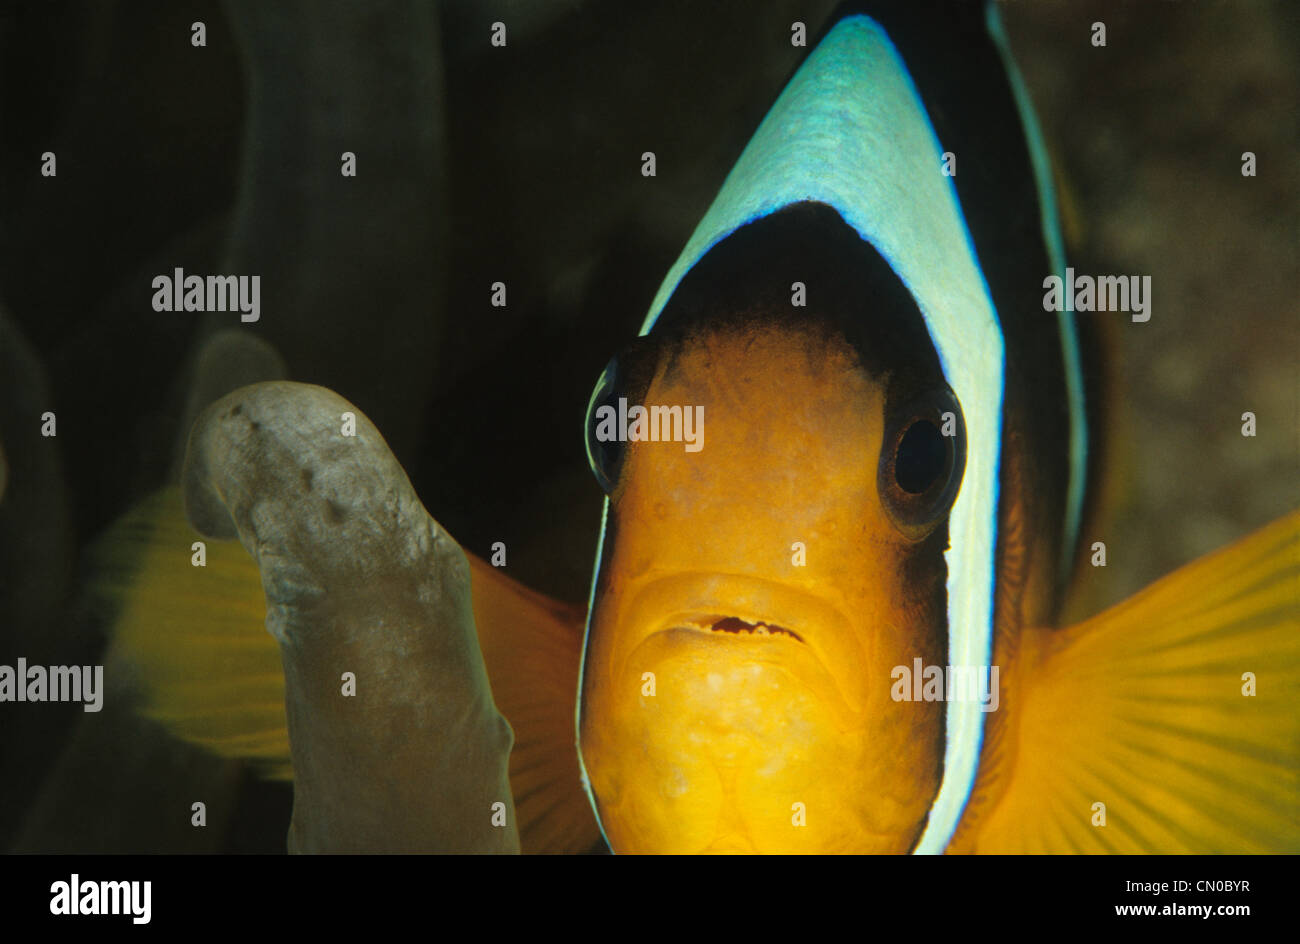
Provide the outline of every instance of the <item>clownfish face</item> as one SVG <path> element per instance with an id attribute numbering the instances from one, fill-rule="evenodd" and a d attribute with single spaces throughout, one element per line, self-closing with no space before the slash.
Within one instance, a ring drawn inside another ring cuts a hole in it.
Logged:
<path id="1" fill-rule="evenodd" d="M 589 454 L 610 501 L 584 659 L 580 712 L 580 751 L 605 834 L 617 852 L 907 852 L 919 837 L 941 780 L 945 734 L 942 703 L 892 700 L 893 667 L 946 662 L 946 520 L 963 474 L 964 446 L 960 407 L 942 382 L 869 375 L 851 347 L 833 331 L 753 319 L 705 328 L 651 346 L 636 381 L 615 359 L 596 388 L 588 418 Z M 645 427 L 616 442 L 595 431 L 619 400 L 695 411 L 700 448 L 692 452 L 667 429 L 648 442 Z"/>

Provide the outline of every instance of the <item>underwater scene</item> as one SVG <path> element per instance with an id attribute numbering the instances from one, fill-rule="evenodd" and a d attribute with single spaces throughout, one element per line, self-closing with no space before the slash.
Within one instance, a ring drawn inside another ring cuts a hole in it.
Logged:
<path id="1" fill-rule="evenodd" d="M 52 2 L 0 4 L 0 847 L 11 853 L 1259 854 L 1300 852 L 1300 428 L 1297 105 L 1300 9 L 1284 0 L 1211 3 L 1029 2 L 478 0 Z M 106 907 L 71 878 L 53 914 Z"/>

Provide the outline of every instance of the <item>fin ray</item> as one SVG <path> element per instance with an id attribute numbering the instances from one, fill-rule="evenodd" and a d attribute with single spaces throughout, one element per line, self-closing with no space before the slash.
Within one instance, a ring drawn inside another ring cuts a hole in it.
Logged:
<path id="1" fill-rule="evenodd" d="M 1005 791 L 976 827 L 973 848 L 980 852 L 1063 852 L 1079 849 L 1120 852 L 1229 853 L 1300 851 L 1300 638 L 1300 512 L 1296 512 L 1224 549 L 1181 568 L 1133 598 L 1068 630 L 1028 632 L 1015 703 L 1015 757 Z M 1094 802 L 1106 803 L 1106 826 L 1092 826 Z M 1255 695 L 1246 695 L 1243 674 L 1254 673 Z"/>

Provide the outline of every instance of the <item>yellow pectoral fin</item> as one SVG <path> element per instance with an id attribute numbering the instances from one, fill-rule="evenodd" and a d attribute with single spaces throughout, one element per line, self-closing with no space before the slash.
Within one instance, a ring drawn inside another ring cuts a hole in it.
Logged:
<path id="1" fill-rule="evenodd" d="M 1016 693 L 1017 753 L 1005 793 L 977 831 L 975 851 L 1001 853 L 1228 853 L 1300 851 L 1300 531 L 1300 513 L 1294 513 L 1231 546 L 1174 572 L 1132 599 L 1066 631 L 1038 631 L 1025 640 L 1029 650 Z"/>
<path id="2" fill-rule="evenodd" d="M 94 552 L 91 594 L 112 617 L 113 644 L 136 672 L 140 714 L 164 724 L 175 736 L 224 756 L 252 761 L 267 778 L 293 778 L 284 701 L 285 685 L 278 644 L 265 628 L 266 607 L 259 570 L 242 546 L 235 541 L 204 541 L 203 566 L 196 566 L 195 542 L 201 540 L 186 521 L 179 488 L 166 488 L 130 512 L 99 541 Z M 599 831 L 579 779 L 574 718 L 584 613 L 532 592 L 468 553 L 471 566 L 473 603 L 479 639 L 495 702 L 516 733 L 509 769 L 523 852 L 587 851 L 599 840 Z"/>
<path id="3" fill-rule="evenodd" d="M 91 593 L 114 615 L 111 630 L 114 647 L 135 670 L 140 714 L 163 724 L 176 736 L 223 756 L 251 760 L 266 777 L 284 780 L 292 777 L 284 698 L 284 679 L 278 645 L 265 628 L 266 607 L 258 568 L 240 543 L 202 539 L 186 521 L 179 488 L 170 487 L 145 500 L 111 528 L 94 548 Z"/>

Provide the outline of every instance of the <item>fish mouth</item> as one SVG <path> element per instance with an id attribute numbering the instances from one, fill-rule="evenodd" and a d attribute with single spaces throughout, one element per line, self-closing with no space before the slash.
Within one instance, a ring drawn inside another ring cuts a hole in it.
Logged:
<path id="1" fill-rule="evenodd" d="M 618 638 L 608 653 L 609 677 L 619 677 L 628 669 L 633 653 L 649 644 L 670 645 L 674 640 L 690 649 L 704 652 L 698 647 L 723 647 L 717 651 L 744 651 L 760 661 L 799 668 L 806 678 L 820 677 L 848 713 L 855 715 L 866 708 L 861 680 L 869 670 L 870 645 L 863 632 L 836 603 L 806 589 L 781 581 L 756 576 L 710 572 L 680 572 L 638 581 L 621 604 L 608 611 L 598 604 L 593 628 L 604 627 Z"/>
<path id="2" fill-rule="evenodd" d="M 692 629 L 704 632 L 720 633 L 757 638 L 770 637 L 785 637 L 802 644 L 804 640 L 797 632 L 784 626 L 761 619 L 752 621 L 733 615 L 706 614 L 694 615 L 688 614 L 671 621 L 672 625 L 663 627 L 667 629 Z"/>

